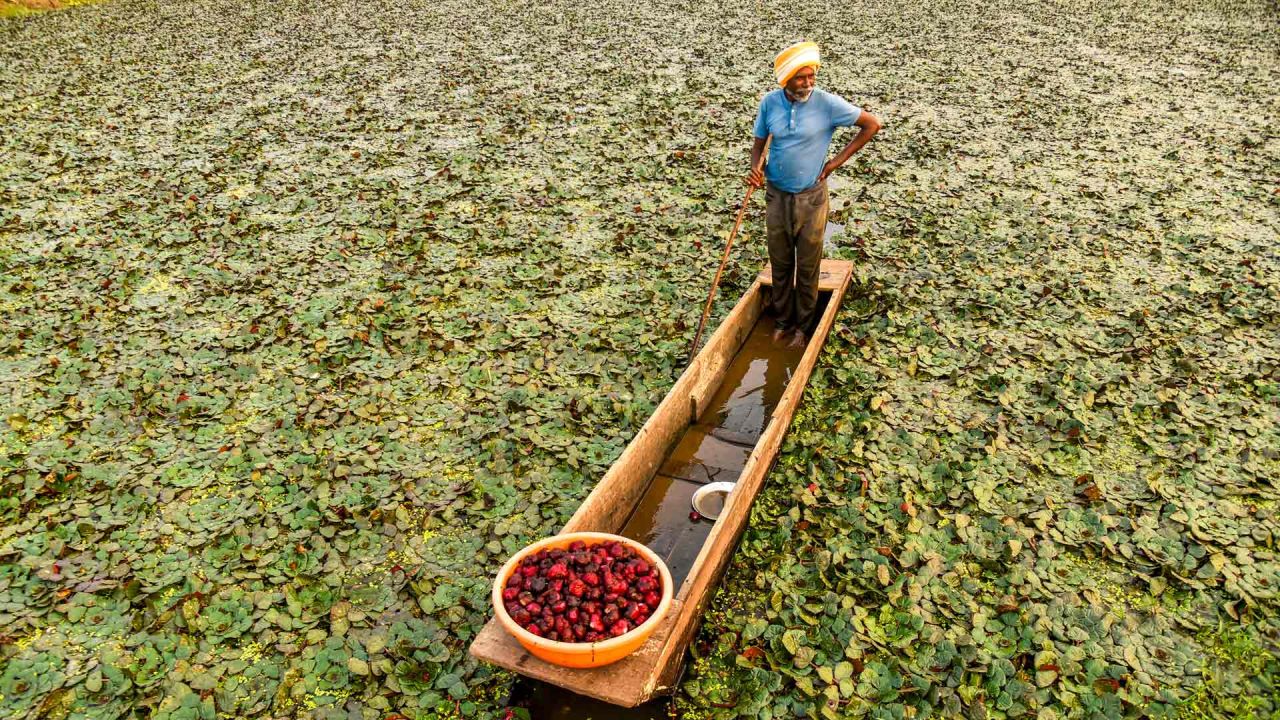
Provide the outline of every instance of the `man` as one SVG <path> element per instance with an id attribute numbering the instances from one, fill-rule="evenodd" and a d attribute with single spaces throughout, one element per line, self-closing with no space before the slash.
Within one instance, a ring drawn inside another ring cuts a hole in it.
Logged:
<path id="1" fill-rule="evenodd" d="M 774 60 L 775 77 L 781 88 L 769 92 L 761 101 L 755 123 L 750 172 L 745 181 L 758 188 L 767 180 L 766 199 L 767 241 L 773 280 L 770 308 L 777 324 L 773 338 L 777 343 L 793 332 L 789 347 L 803 348 L 814 319 L 818 296 L 818 281 L 828 209 L 827 178 L 877 133 L 881 126 L 879 119 L 833 94 L 816 88 L 816 73 L 820 64 L 817 44 L 802 41 L 783 50 Z M 835 128 L 857 126 L 860 130 L 834 158 L 826 159 Z M 758 170 L 768 137 L 772 137 L 765 171 Z"/>

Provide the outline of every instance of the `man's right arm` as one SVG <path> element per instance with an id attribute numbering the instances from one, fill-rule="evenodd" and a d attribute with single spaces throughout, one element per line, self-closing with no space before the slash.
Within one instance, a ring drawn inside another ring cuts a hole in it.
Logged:
<path id="1" fill-rule="evenodd" d="M 761 187 L 764 181 L 763 174 L 763 156 L 767 138 L 755 137 L 751 152 L 750 170 L 746 180 L 747 184 L 757 188 Z"/>
<path id="2" fill-rule="evenodd" d="M 760 101 L 753 127 L 753 133 L 754 141 L 751 153 L 749 172 L 745 180 L 747 184 L 757 188 L 762 186 L 764 182 L 763 171 L 763 156 L 769 135 L 766 109 L 769 94 L 766 94 Z"/>

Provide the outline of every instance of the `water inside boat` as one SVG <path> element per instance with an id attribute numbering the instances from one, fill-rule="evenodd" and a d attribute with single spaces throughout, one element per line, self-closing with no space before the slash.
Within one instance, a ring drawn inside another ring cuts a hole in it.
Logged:
<path id="1" fill-rule="evenodd" d="M 771 337 L 775 326 L 772 317 L 762 316 L 730 364 L 723 383 L 695 424 L 691 425 L 665 460 L 619 534 L 643 543 L 665 559 L 677 588 L 683 583 L 713 526 L 711 520 L 691 518 L 693 493 L 703 484 L 711 482 L 736 482 L 803 354 L 803 348 L 788 348 L 785 341 L 776 343 Z"/>

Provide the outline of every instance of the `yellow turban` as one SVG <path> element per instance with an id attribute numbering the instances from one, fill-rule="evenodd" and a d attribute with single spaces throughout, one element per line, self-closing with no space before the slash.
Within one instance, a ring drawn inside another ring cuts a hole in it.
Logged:
<path id="1" fill-rule="evenodd" d="M 776 78 L 780 86 L 785 86 L 801 68 L 811 66 L 817 69 L 820 64 L 818 47 L 816 43 L 804 41 L 794 44 L 780 52 L 774 60 L 774 69 Z"/>

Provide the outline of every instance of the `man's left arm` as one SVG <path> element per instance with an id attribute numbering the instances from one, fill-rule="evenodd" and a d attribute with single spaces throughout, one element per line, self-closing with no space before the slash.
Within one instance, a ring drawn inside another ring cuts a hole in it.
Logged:
<path id="1" fill-rule="evenodd" d="M 870 141 L 882 127 L 878 117 L 866 111 L 861 111 L 854 123 L 859 129 L 856 135 L 837 155 L 826 162 L 818 180 L 822 182 L 831 174 Z"/>

